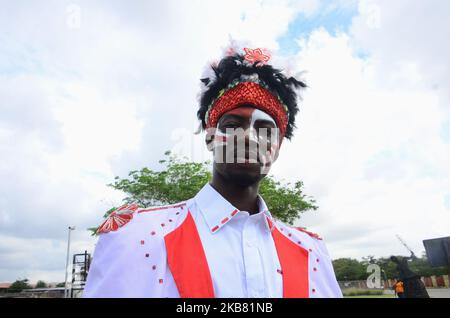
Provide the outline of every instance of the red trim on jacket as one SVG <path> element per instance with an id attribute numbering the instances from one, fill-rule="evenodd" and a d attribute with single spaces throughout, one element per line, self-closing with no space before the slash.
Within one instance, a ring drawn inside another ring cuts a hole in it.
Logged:
<path id="1" fill-rule="evenodd" d="M 172 232 L 165 236 L 165 242 L 167 253 L 168 264 L 176 284 L 181 298 L 214 298 L 214 291 L 210 272 L 206 257 L 198 231 L 190 211 L 188 211 L 187 216 L 181 225 Z"/>
<path id="2" fill-rule="evenodd" d="M 280 263 L 283 282 L 283 298 L 305 298 L 309 297 L 309 284 L 308 265 L 309 255 L 308 251 L 292 241 L 284 235 L 274 226 L 273 227 L 272 234 Z M 272 228 L 272 222 L 268 219 L 269 226 Z"/>

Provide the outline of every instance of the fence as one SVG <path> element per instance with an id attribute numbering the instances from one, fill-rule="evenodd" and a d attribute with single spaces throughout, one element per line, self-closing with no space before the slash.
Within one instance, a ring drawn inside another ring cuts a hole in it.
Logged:
<path id="1" fill-rule="evenodd" d="M 450 275 L 441 275 L 437 276 L 421 277 L 422 282 L 424 283 L 425 287 L 430 288 L 450 288 Z M 371 289 L 367 285 L 367 281 L 363 280 L 356 281 L 339 281 L 339 285 L 341 289 Z M 394 284 L 396 280 L 390 279 L 381 282 L 384 289 L 390 289 Z"/>

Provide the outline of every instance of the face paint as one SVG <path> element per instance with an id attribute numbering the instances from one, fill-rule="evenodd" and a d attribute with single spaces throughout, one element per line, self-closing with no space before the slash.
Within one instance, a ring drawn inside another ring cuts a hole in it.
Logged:
<path id="1" fill-rule="evenodd" d="M 259 109 L 254 109 L 251 115 L 249 128 L 245 131 L 249 136 L 249 140 L 255 142 L 250 144 L 249 148 L 252 148 L 251 145 L 256 145 L 255 149 L 250 149 L 249 160 L 251 162 L 257 162 L 257 156 L 259 156 L 259 160 L 261 164 L 261 169 L 270 168 L 270 164 L 273 160 L 271 155 L 278 146 L 278 139 L 277 134 L 278 130 L 275 122 L 271 116 Z M 257 127 L 257 121 L 262 122 L 267 122 L 269 127 Z"/>
<path id="2" fill-rule="evenodd" d="M 253 107 L 244 106 L 231 110 L 223 115 L 233 115 L 239 118 L 239 120 L 231 119 L 227 119 L 220 121 L 218 126 L 213 133 L 211 149 L 216 154 L 215 161 L 219 163 L 223 163 L 223 148 L 226 148 L 226 163 L 257 163 L 258 161 L 262 165 L 261 169 L 268 169 L 276 157 L 279 145 L 279 130 L 273 118 L 265 112 Z M 248 147 L 245 146 L 245 141 L 248 137 Z M 267 127 L 260 127 L 261 124 Z M 230 129 L 228 126 L 234 126 Z M 234 141 L 236 139 L 236 147 Z M 244 131 L 243 127 L 247 128 Z"/>
<path id="3" fill-rule="evenodd" d="M 252 107 L 240 107 L 235 109 L 224 114 L 225 115 L 236 115 L 240 117 L 245 119 L 245 123 L 248 128 L 244 132 L 246 135 L 247 133 L 251 141 L 259 142 L 264 139 L 267 139 L 268 137 L 273 135 L 272 132 L 277 133 L 278 131 L 276 123 L 272 117 L 263 111 Z M 227 136 L 236 135 L 233 128 L 229 130 L 227 129 L 219 128 L 216 136 Z M 269 123 L 269 127 L 257 127 L 257 121 L 263 121 Z M 265 134 L 264 132 L 270 132 Z"/>
<path id="4" fill-rule="evenodd" d="M 273 162 L 275 161 L 278 155 L 278 145 L 276 144 L 271 144 L 270 150 L 266 151 L 265 155 L 261 156 L 261 164 L 262 162 L 261 169 L 261 174 L 268 174 L 269 171 L 272 163 Z"/>

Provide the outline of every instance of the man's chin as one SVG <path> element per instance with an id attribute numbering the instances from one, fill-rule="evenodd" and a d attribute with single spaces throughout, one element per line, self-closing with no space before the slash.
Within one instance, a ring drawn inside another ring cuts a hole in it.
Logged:
<path id="1" fill-rule="evenodd" d="M 242 186 L 248 186 L 256 183 L 260 181 L 265 175 L 261 173 L 262 169 L 260 163 L 234 163 L 227 165 L 227 174 L 229 179 L 234 183 L 238 184 Z"/>

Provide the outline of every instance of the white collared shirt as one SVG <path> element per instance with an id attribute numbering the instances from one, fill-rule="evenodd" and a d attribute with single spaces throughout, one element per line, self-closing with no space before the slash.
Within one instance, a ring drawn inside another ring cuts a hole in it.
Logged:
<path id="1" fill-rule="evenodd" d="M 271 216 L 263 199 L 258 195 L 259 213 L 252 215 L 245 211 L 238 211 L 234 216 L 230 215 L 237 209 L 218 193 L 211 185 L 206 184 L 194 198 L 189 208 L 194 218 L 208 262 L 215 292 L 218 297 L 282 297 L 282 276 L 278 273 L 280 269 L 277 253 L 266 218 Z"/>
<path id="2" fill-rule="evenodd" d="M 206 184 L 195 197 L 183 203 L 160 207 L 135 209 L 119 208 L 120 213 L 110 215 L 106 222 L 105 231 L 100 235 L 89 271 L 83 297 L 181 297 L 168 262 L 167 238 L 178 230 L 192 217 L 202 245 L 211 277 L 215 297 L 223 298 L 238 297 L 258 298 L 273 297 L 283 297 L 283 275 L 268 219 L 291 244 L 297 245 L 308 251 L 307 272 L 309 297 L 342 297 L 327 250 L 323 242 L 302 231 L 286 226 L 282 223 L 273 219 L 263 199 L 258 196 L 259 213 L 251 215 L 247 212 L 239 210 L 223 198 L 211 185 Z M 199 255 L 192 255 L 193 259 Z"/>

